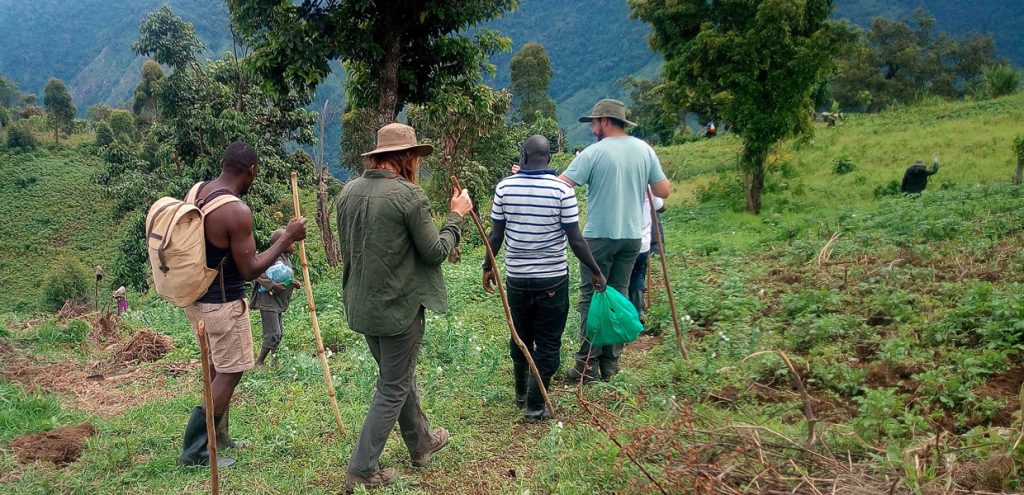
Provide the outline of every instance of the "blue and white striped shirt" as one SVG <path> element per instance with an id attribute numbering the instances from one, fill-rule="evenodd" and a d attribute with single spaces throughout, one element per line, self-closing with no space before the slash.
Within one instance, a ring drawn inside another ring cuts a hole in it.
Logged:
<path id="1" fill-rule="evenodd" d="M 567 238 L 562 225 L 578 225 L 579 213 L 575 191 L 572 187 L 558 179 L 555 170 L 521 170 L 518 174 L 505 178 L 497 185 L 491 215 L 492 221 L 505 223 L 505 264 L 508 277 L 517 278 L 549 278 L 568 274 L 566 247 Z"/>

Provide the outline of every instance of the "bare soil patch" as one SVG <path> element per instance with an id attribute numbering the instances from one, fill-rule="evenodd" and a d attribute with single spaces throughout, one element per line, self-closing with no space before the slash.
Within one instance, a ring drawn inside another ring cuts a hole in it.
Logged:
<path id="1" fill-rule="evenodd" d="M 1016 368 L 991 376 L 986 383 L 977 389 L 978 396 L 989 397 L 1005 401 L 1006 405 L 998 412 L 992 420 L 992 425 L 1006 427 L 1010 426 L 1014 419 L 1014 414 L 1019 410 L 1020 404 L 1018 399 L 1021 387 L 1024 382 L 1024 368 Z"/>
<path id="2" fill-rule="evenodd" d="M 111 362 L 130 364 L 157 361 L 173 349 L 173 341 L 167 336 L 143 329 L 139 331 L 136 335 L 116 348 L 110 359 Z"/>
<path id="3" fill-rule="evenodd" d="M 35 461 L 48 461 L 60 466 L 66 465 L 78 459 L 84 449 L 85 440 L 97 432 L 91 423 L 83 423 L 73 428 L 60 428 L 40 433 L 17 437 L 9 444 L 9 448 L 14 452 L 21 463 L 27 463 Z"/>

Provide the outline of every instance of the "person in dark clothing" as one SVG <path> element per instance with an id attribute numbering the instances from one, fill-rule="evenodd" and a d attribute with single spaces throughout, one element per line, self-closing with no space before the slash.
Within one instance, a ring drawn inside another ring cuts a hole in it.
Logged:
<path id="1" fill-rule="evenodd" d="M 293 294 L 293 290 L 301 287 L 297 279 L 293 277 L 291 283 L 279 283 L 272 280 L 268 273 L 264 273 L 254 283 L 253 291 L 250 302 L 250 308 L 259 310 L 263 332 L 263 341 L 261 351 L 254 365 L 258 368 L 262 368 L 268 355 L 272 352 L 276 352 L 283 336 L 283 314 L 288 308 Z M 290 256 L 294 251 L 293 243 L 278 258 L 275 263 L 280 263 L 290 269 L 292 268 Z M 271 236 L 271 244 L 277 242 L 284 234 L 284 229 L 277 229 Z"/>
<path id="2" fill-rule="evenodd" d="M 254 181 L 258 168 L 258 157 L 254 148 L 246 143 L 234 142 L 227 147 L 221 161 L 221 173 L 215 180 L 194 185 L 186 199 L 201 208 L 210 203 L 204 221 L 207 267 L 219 270 L 205 295 L 183 310 L 195 332 L 200 321 L 204 321 L 210 345 L 213 403 L 219 448 L 229 448 L 235 446 L 228 434 L 228 410 L 233 393 L 244 371 L 253 368 L 253 350 L 248 308 L 244 295 L 244 281 L 257 279 L 293 243 L 306 237 L 306 219 L 294 219 L 289 222 L 282 237 L 265 252 L 256 254 L 252 212 L 238 197 L 246 194 Z M 177 462 L 182 465 L 208 465 L 210 460 L 207 449 L 208 439 L 203 406 L 194 407 L 186 427 L 182 453 Z M 226 466 L 234 462 L 231 458 L 217 457 L 218 466 Z M 215 200 L 220 206 L 211 206 Z"/>
<path id="3" fill-rule="evenodd" d="M 918 194 L 926 189 L 929 176 L 933 175 L 938 172 L 939 166 L 938 158 L 934 158 L 932 168 L 929 170 L 924 166 L 922 161 L 918 160 L 906 170 L 901 186 L 901 192 L 911 194 Z"/>
<path id="4" fill-rule="evenodd" d="M 560 365 L 561 338 L 565 328 L 569 307 L 569 274 L 566 253 L 566 239 L 576 257 L 593 272 L 591 282 L 598 291 L 603 290 L 606 282 L 579 228 L 577 199 L 574 189 L 557 178 L 557 172 L 550 168 L 550 144 L 543 135 L 533 135 L 522 144 L 518 172 L 501 181 L 496 187 L 491 216 L 493 226 L 488 241 L 496 255 L 504 243 L 508 248 L 505 256 L 506 286 L 513 322 L 519 337 L 526 345 L 536 365 L 545 389 Z M 513 362 L 516 405 L 525 408 L 525 419 L 540 421 L 549 418 L 538 384 L 530 372 L 526 358 L 514 341 L 510 339 L 510 356 Z M 483 262 L 483 286 L 488 293 L 492 293 L 496 277 L 488 259 Z"/>

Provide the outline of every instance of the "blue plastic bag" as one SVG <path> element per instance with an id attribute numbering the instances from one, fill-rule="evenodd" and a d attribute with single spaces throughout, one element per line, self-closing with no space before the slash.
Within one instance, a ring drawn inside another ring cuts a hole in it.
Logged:
<path id="1" fill-rule="evenodd" d="M 586 327 L 587 340 L 595 347 L 628 343 L 634 341 L 643 330 L 643 326 L 639 319 L 639 315 L 633 304 L 623 295 L 616 290 L 609 288 L 604 291 L 594 293 L 588 312 Z"/>

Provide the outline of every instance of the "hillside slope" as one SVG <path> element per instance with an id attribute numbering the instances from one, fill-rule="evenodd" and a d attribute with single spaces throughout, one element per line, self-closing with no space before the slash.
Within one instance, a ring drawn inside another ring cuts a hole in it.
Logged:
<path id="1" fill-rule="evenodd" d="M 0 203 L 0 283 L 0 312 L 30 312 L 39 308 L 42 282 L 47 271 L 55 260 L 63 256 L 78 257 L 88 268 L 100 264 L 109 270 L 116 257 L 116 245 L 122 227 L 111 215 L 113 201 L 105 196 L 102 188 L 92 181 L 102 163 L 98 158 L 78 149 L 53 147 L 29 152 L 15 152 L 0 147 L 0 197 L 5 198 Z"/>

